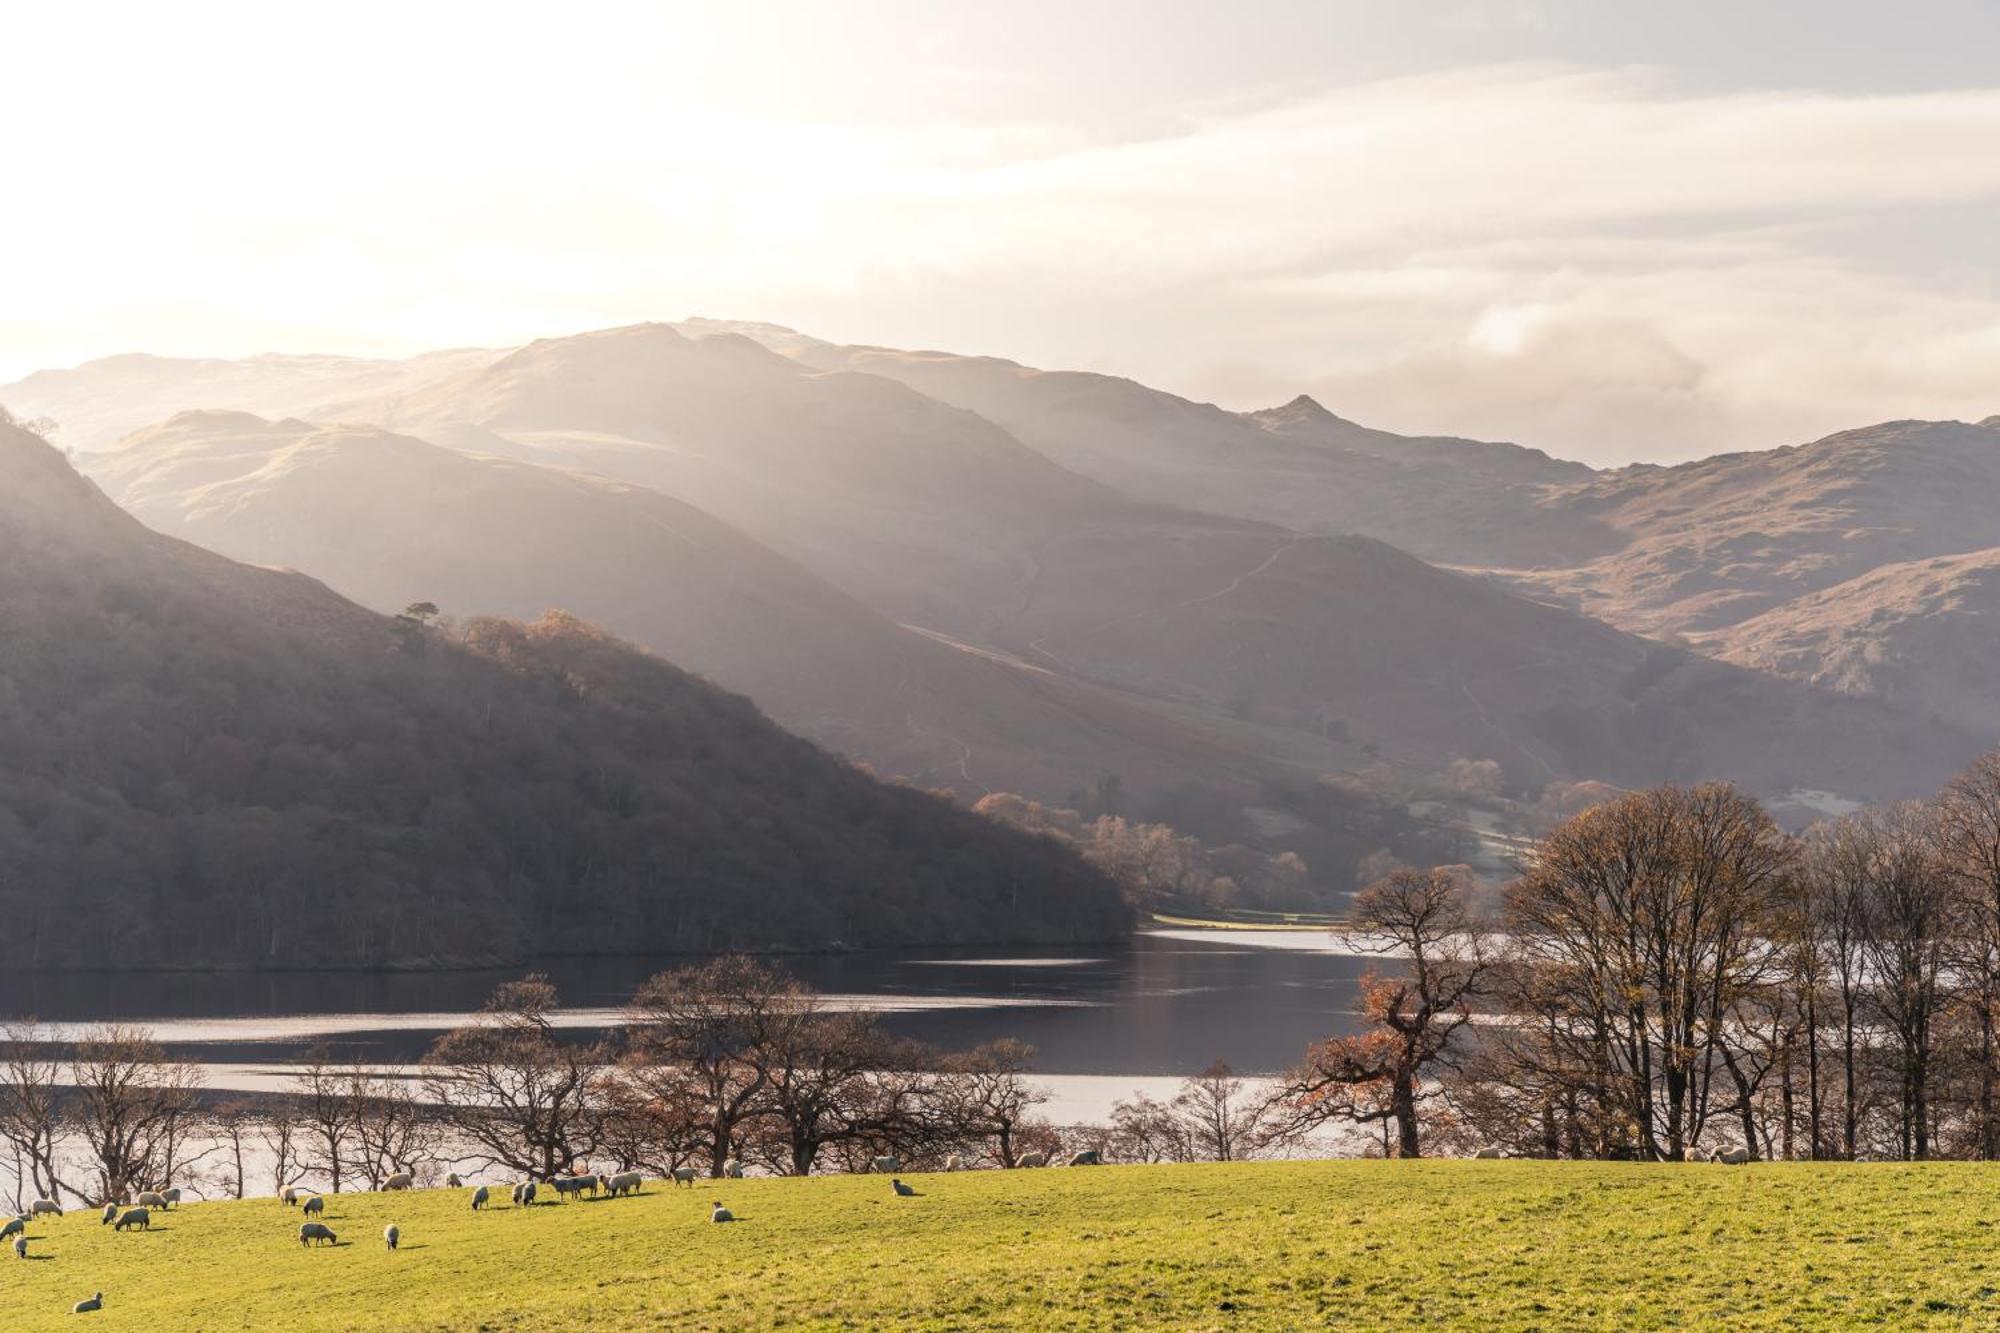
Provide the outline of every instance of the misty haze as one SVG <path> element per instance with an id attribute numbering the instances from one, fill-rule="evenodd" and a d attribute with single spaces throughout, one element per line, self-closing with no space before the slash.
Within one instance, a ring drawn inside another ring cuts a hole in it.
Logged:
<path id="1" fill-rule="evenodd" d="M 11 15 L 0 315 L 0 1228 L 0 1305 L 11 1325 L 234 1329 L 1966 1328 L 2000 1312 L 2000 297 L 1995 284 L 2000 12 L 1963 0 L 1918 6 L 1317 1 L 925 7 L 893 0 L 296 10 L 87 2 Z"/>

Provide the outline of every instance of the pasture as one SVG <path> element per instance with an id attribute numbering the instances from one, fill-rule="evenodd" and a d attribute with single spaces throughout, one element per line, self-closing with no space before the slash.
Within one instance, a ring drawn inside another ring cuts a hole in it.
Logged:
<path id="1" fill-rule="evenodd" d="M 339 1245 L 301 1249 L 298 1211 L 270 1199 L 186 1205 L 156 1218 L 152 1231 L 118 1234 L 89 1212 L 31 1223 L 29 1260 L 0 1253 L 0 1318 L 11 1329 L 90 1327 L 145 1329 L 911 1329 L 1682 1328 L 1990 1327 L 2000 1319 L 2000 1168 L 1972 1165 L 1640 1165 L 1518 1162 L 1302 1162 L 910 1175 L 920 1197 L 897 1199 L 881 1176 L 700 1182 L 693 1191 L 650 1182 L 638 1197 L 509 1208 L 504 1188 L 489 1211 L 472 1213 L 467 1190 L 331 1196 L 325 1218 Z M 102 1288 L 105 1310 L 74 1320 L 69 1306 Z M 707 1221 L 717 1197 L 741 1219 L 725 1227 Z M 386 1252 L 382 1229 L 399 1224 L 403 1248 Z"/>

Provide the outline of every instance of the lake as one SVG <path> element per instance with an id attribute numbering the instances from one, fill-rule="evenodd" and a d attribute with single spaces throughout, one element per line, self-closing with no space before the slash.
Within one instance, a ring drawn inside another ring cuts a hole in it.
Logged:
<path id="1" fill-rule="evenodd" d="M 1191 1074 L 1219 1058 L 1246 1075 L 1281 1071 L 1318 1037 L 1351 1030 L 1357 979 L 1370 963 L 1319 932 L 1244 932 L 1190 929 L 1151 931 L 1110 947 L 883 951 L 784 959 L 784 965 L 841 1006 L 874 1011 L 893 1032 L 957 1050 L 1004 1036 L 1035 1046 L 1041 1075 L 1154 1080 Z M 418 973 L 120 974 L 17 974 L 0 979 L 0 1016 L 35 1016 L 53 1036 L 74 1036 L 75 1026 L 114 1021 L 149 1027 L 179 1055 L 211 1064 L 272 1063 L 324 1039 L 340 1054 L 389 1065 L 416 1060 L 440 1030 L 463 1020 L 501 982 L 535 969 L 548 973 L 559 989 L 567 1027 L 582 1031 L 616 1025 L 621 1007 L 645 978 L 686 958 L 555 959 L 499 971 Z"/>

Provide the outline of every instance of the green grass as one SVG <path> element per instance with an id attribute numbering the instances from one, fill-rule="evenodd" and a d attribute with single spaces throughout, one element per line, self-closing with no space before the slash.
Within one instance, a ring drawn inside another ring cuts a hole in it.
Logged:
<path id="1" fill-rule="evenodd" d="M 117 1234 L 87 1213 L 32 1225 L 31 1263 L 0 1254 L 0 1327 L 69 1327 L 68 1306 L 101 1286 L 108 1306 L 92 1324 L 129 1329 L 414 1329 L 903 1328 L 971 1329 L 1588 1328 L 1989 1328 L 2000 1322 L 2000 1168 L 1967 1165 L 1751 1166 L 1347 1162 L 1062 1170 L 913 1177 L 923 1197 L 895 1200 L 882 1178 L 740 1181 L 682 1191 L 653 1184 L 637 1199 L 470 1213 L 464 1191 L 344 1196 L 328 1201 L 340 1248 L 303 1251 L 294 1238 L 300 1214 L 270 1200 L 183 1206 L 146 1234 Z M 743 1220 L 726 1228 L 706 1222 L 708 1199 L 721 1196 Z M 404 1249 L 387 1254 L 379 1234 L 391 1219 L 402 1225 Z"/>

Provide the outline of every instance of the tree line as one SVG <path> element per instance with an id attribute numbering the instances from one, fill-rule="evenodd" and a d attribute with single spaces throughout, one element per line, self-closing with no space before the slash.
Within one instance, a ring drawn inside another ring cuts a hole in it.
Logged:
<path id="1" fill-rule="evenodd" d="M 1316 1045 L 1285 1079 L 1279 1103 L 1297 1121 L 1393 1124 L 1393 1150 L 1406 1154 L 1487 1146 L 1539 1157 L 1684 1160 L 1730 1146 L 1764 1158 L 1996 1158 L 2000 1150 L 2000 762 L 2000 752 L 1982 759 L 1932 800 L 1858 810 L 1791 836 L 1754 799 L 1724 783 L 1620 794 L 1568 819 L 1541 841 L 1521 874 L 1489 903 L 1469 880 L 1448 870 L 1394 874 L 1359 897 L 1353 924 L 1401 964 L 1363 982 L 1364 1030 Z"/>

